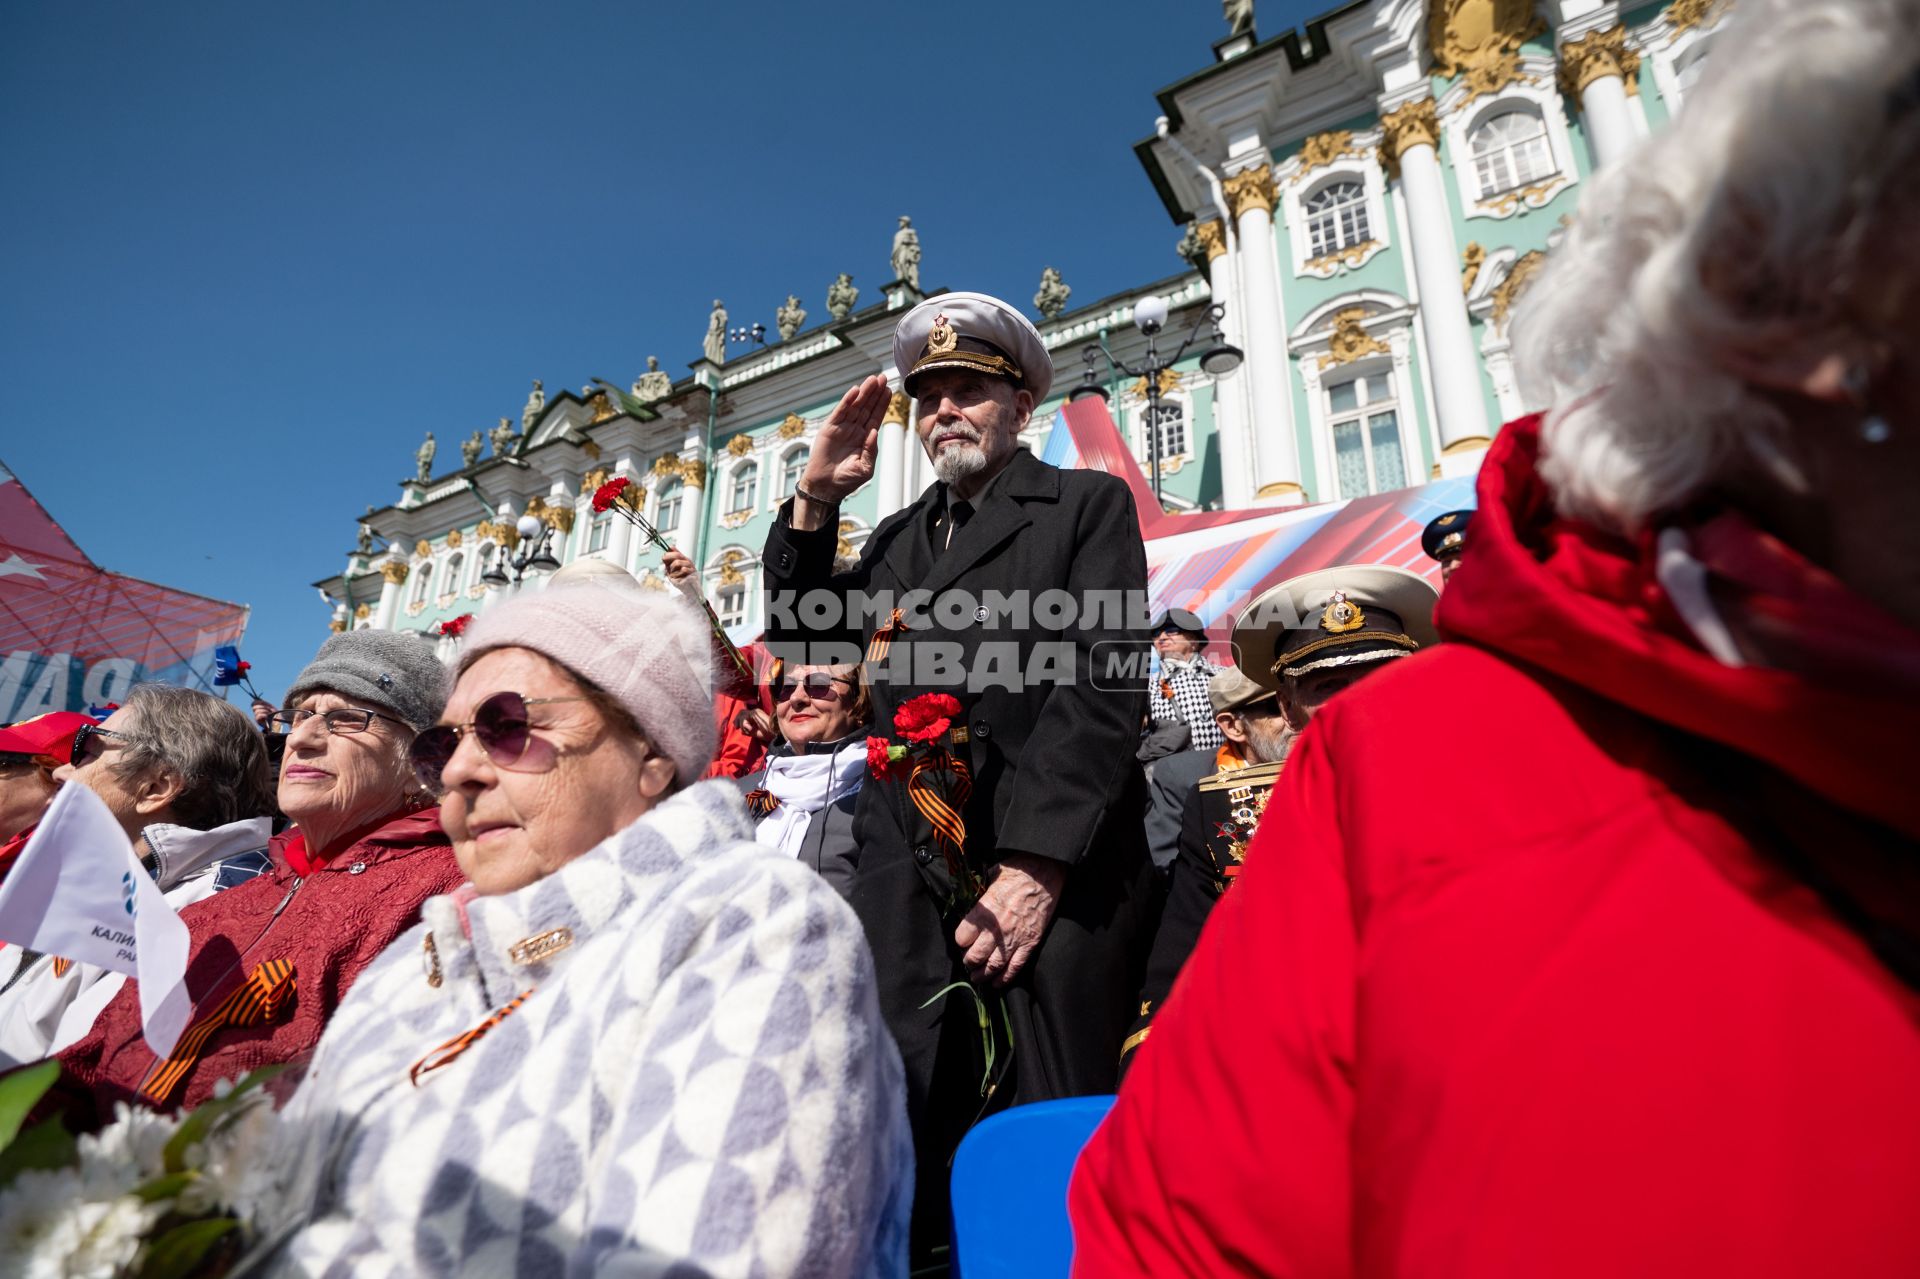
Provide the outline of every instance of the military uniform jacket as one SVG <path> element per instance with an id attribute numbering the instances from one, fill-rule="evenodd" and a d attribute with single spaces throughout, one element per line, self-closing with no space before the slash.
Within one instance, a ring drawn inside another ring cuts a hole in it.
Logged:
<path id="1" fill-rule="evenodd" d="M 949 692 L 965 707 L 949 745 L 972 772 L 972 795 L 964 810 L 969 848 L 984 862 L 1018 851 L 1057 859 L 1071 867 L 1051 929 L 1007 1004 L 1015 1022 L 1017 1101 L 1110 1090 L 1133 1001 L 1155 900 L 1143 828 L 1144 782 L 1134 751 L 1145 709 L 1145 621 L 1120 610 L 1128 592 L 1145 593 L 1145 553 L 1130 493 L 1121 481 L 1098 471 L 1054 469 L 1022 449 L 977 499 L 971 519 L 945 536 L 946 491 L 940 483 L 875 527 L 855 572 L 833 575 L 837 530 L 795 531 L 785 507 L 764 547 L 770 650 L 790 663 L 803 658 L 795 644 L 838 644 L 837 655 L 813 649 L 806 658 L 845 660 L 877 648 L 871 733 L 899 741 L 892 718 L 900 703 L 923 692 Z M 874 950 L 883 1010 L 906 1059 L 912 1107 L 923 1112 L 935 1071 L 944 1007 L 918 1005 L 963 972 L 941 909 L 950 888 L 929 827 L 898 781 L 870 780 L 861 790 L 854 824 L 861 855 L 851 898 Z M 880 616 L 821 622 L 782 593 L 884 596 L 908 604 L 907 629 L 873 644 Z M 1003 596 L 1053 591 L 1074 602 L 1071 622 L 1006 605 Z M 1094 679 L 1110 654 L 1119 659 L 1111 680 Z M 1093 613 L 1079 604 L 1109 596 L 1114 606 Z M 1034 1014 L 1026 998 L 1058 1006 L 1054 1014 Z M 962 999 L 964 1021 L 974 1026 L 972 1002 Z M 1029 669 L 1051 659 L 1053 676 Z"/>
<path id="2" fill-rule="evenodd" d="M 1165 906 L 1152 947 L 1136 1019 L 1125 1042 L 1123 1054 L 1128 1054 L 1147 1038 L 1154 1014 L 1164 1001 L 1197 942 L 1215 902 L 1226 892 L 1238 875 L 1248 847 L 1282 767 L 1279 761 L 1215 773 L 1198 781 L 1189 791 L 1182 812 L 1180 839 Z"/>

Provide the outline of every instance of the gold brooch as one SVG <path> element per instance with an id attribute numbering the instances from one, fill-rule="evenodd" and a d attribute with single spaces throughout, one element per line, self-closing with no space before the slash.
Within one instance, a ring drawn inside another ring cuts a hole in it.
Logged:
<path id="1" fill-rule="evenodd" d="M 1364 625 L 1365 615 L 1359 607 L 1349 600 L 1344 591 L 1335 591 L 1324 612 L 1320 623 L 1321 629 L 1332 634 L 1341 634 L 1359 629 Z"/>
<path id="2" fill-rule="evenodd" d="M 570 928 L 563 926 L 522 939 L 508 948 L 508 957 L 516 964 L 531 965 L 542 961 L 571 946 L 574 939 Z"/>
<path id="3" fill-rule="evenodd" d="M 944 354 L 953 351 L 957 344 L 958 336 L 950 324 L 947 316 L 943 313 L 937 316 L 928 337 L 927 348 L 929 354 Z"/>
<path id="4" fill-rule="evenodd" d="M 423 943 L 423 952 L 426 971 L 426 979 L 430 987 L 437 988 L 442 985 L 442 971 L 433 934 L 430 932 L 425 935 Z"/>

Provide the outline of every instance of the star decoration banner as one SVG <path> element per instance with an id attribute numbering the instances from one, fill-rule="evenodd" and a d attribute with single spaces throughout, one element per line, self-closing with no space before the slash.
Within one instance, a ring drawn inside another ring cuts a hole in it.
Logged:
<path id="1" fill-rule="evenodd" d="M 0 724 L 56 710 L 78 710 L 121 700 L 134 681 L 157 681 L 213 691 L 214 648 L 241 641 L 249 613 L 245 606 L 207 598 L 107 571 L 92 562 L 4 464 L 0 464 Z"/>

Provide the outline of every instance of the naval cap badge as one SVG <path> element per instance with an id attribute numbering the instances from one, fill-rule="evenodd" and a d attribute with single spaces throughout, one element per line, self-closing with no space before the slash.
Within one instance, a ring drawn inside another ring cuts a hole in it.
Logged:
<path id="1" fill-rule="evenodd" d="M 1365 617 L 1361 609 L 1349 599 L 1344 591 L 1336 590 L 1329 601 L 1320 621 L 1321 629 L 1331 634 L 1342 634 L 1359 629 L 1364 625 Z"/>
<path id="2" fill-rule="evenodd" d="M 936 316 L 927 341 L 927 349 L 930 354 L 943 354 L 954 350 L 957 344 L 957 334 L 952 327 L 946 314 L 942 313 Z"/>

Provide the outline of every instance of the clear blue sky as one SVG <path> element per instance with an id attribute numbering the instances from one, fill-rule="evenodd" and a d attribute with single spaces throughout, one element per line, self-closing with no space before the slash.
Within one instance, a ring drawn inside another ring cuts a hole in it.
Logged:
<path id="1" fill-rule="evenodd" d="M 1057 266 L 1081 303 L 1179 270 L 1173 228 L 1130 150 L 1158 114 L 1153 91 L 1206 64 L 1225 29 L 1216 0 L 974 0 L 970 3 L 498 3 L 14 0 L 0 11 L 0 367 L 0 456 L 100 565 L 253 607 L 244 653 L 275 698 L 325 637 L 328 614 L 309 583 L 341 569 L 363 507 L 391 503 L 426 430 L 442 443 L 437 472 L 457 467 L 457 440 L 520 410 L 531 377 L 575 389 L 592 375 L 631 381 L 652 352 L 676 378 L 696 356 L 711 298 L 724 298 L 735 322 L 766 322 L 790 290 L 819 318 L 826 286 L 842 269 L 873 299 L 898 215 L 911 214 L 924 242 L 923 283 L 1030 299 L 1043 266 Z M 1329 4 L 1259 0 L 1258 30 L 1273 35 Z"/>

